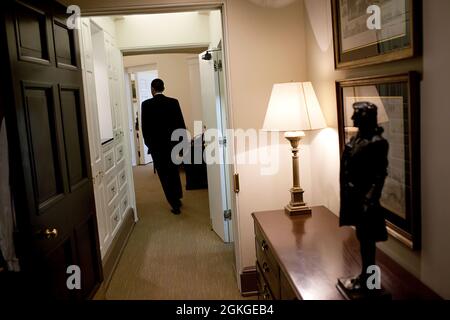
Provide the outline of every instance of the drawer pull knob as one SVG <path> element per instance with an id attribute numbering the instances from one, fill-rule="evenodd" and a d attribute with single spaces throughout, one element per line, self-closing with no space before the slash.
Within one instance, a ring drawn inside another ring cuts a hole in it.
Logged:
<path id="1" fill-rule="evenodd" d="M 261 249 L 262 247 L 262 251 L 267 251 L 269 247 L 268 246 L 265 240 L 262 241 Z"/>
<path id="2" fill-rule="evenodd" d="M 264 263 L 263 265 L 263 269 L 264 273 L 266 273 L 270 272 L 270 268 L 269 268 L 267 263 Z"/>

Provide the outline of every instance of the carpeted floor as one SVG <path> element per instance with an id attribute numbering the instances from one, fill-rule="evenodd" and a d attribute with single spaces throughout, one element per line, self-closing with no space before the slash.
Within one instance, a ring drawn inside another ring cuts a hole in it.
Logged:
<path id="1" fill-rule="evenodd" d="M 122 256 L 106 294 L 106 299 L 163 300 L 188 300 L 192 299 L 207 300 L 243 299 L 239 292 L 233 269 L 234 254 L 232 245 L 224 244 L 218 236 L 211 230 L 209 217 L 208 194 L 207 190 L 184 191 L 182 213 L 178 216 L 173 215 L 164 197 L 160 183 L 153 171 L 152 165 L 135 167 L 134 174 L 138 212 L 140 220 L 136 225 Z M 185 184 L 183 175 L 183 189 Z"/>

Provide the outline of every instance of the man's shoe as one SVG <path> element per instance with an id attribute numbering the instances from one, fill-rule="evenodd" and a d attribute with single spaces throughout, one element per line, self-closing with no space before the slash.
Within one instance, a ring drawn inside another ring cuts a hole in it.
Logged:
<path id="1" fill-rule="evenodd" d="M 179 215 L 181 213 L 180 208 L 174 208 L 170 210 L 172 211 L 171 212 L 175 215 Z"/>

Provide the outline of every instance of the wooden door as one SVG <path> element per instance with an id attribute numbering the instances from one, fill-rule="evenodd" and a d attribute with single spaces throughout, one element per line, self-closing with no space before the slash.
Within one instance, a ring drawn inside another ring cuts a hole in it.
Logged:
<path id="1" fill-rule="evenodd" d="M 3 3 L 3 26 L 7 34 L 2 47 L 8 49 L 3 54 L 9 61 L 11 80 L 5 81 L 10 87 L 10 94 L 7 98 L 6 116 L 13 162 L 12 178 L 18 229 L 18 253 L 23 273 L 31 276 L 27 287 L 39 292 L 40 296 L 62 299 L 84 299 L 92 296 L 102 280 L 102 275 L 92 177 L 89 162 L 89 149 L 80 60 L 76 30 L 70 30 L 66 25 L 66 8 L 55 1 L 28 1 L 7 1 Z M 66 282 L 69 276 L 67 268 L 73 265 L 79 266 L 81 273 L 81 290 L 68 290 Z"/>

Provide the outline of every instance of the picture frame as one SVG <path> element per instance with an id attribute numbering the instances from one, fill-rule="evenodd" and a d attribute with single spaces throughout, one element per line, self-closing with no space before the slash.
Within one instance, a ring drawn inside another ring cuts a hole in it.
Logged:
<path id="1" fill-rule="evenodd" d="M 335 65 L 336 69 L 345 69 L 377 64 L 415 57 L 420 52 L 420 39 L 419 32 L 421 28 L 421 20 L 419 14 L 421 10 L 421 1 L 413 0 L 332 0 L 332 8 L 333 30 Z M 367 21 L 372 14 L 367 13 L 367 8 L 371 5 L 378 5 L 381 10 L 381 30 L 370 30 L 367 26 Z"/>
<path id="2" fill-rule="evenodd" d="M 384 128 L 383 136 L 390 144 L 388 159 L 389 163 L 388 172 L 380 202 L 384 213 L 389 234 L 413 250 L 419 250 L 421 246 L 421 201 L 420 178 L 420 76 L 415 71 L 406 74 L 360 78 L 340 81 L 336 82 L 338 114 L 338 126 L 341 156 L 347 142 L 357 133 L 358 129 L 353 127 L 351 117 L 353 113 L 352 103 L 366 101 L 371 102 L 378 106 L 378 121 L 380 126 Z"/>

